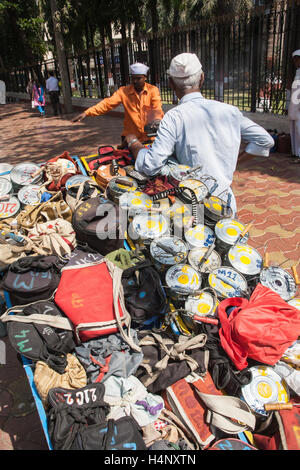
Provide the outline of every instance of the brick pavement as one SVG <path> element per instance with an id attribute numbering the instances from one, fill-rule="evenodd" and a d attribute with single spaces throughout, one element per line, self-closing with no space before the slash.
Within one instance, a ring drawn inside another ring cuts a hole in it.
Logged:
<path id="1" fill-rule="evenodd" d="M 268 250 L 271 263 L 283 263 L 281 267 L 288 268 L 299 263 L 300 250 L 300 165 L 292 165 L 289 156 L 282 154 L 272 154 L 269 159 L 256 158 L 239 166 L 234 178 L 233 187 L 237 200 L 239 218 L 244 224 L 255 221 L 250 233 L 249 244 L 261 252 Z M 96 152 L 99 145 L 119 145 L 122 126 L 122 118 L 108 115 L 97 118 L 87 118 L 81 123 L 74 124 L 70 122 L 73 115 L 58 117 L 49 115 L 43 119 L 26 104 L 18 103 L 0 106 L 0 127 L 1 131 L 0 154 L 0 162 L 9 162 L 13 164 L 26 160 L 41 162 L 49 158 L 59 155 L 66 150 L 72 155 L 88 155 Z M 40 450 L 47 449 L 47 445 L 23 367 L 6 338 L 0 338 L 6 343 L 7 358 L 6 365 L 0 365 L 0 450 L 22 449 Z M 298 273 L 300 277 L 300 269 L 298 265 Z"/>

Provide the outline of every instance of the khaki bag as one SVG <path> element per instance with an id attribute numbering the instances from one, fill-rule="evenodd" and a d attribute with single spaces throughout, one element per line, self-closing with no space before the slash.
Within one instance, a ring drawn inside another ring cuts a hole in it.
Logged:
<path id="1" fill-rule="evenodd" d="M 26 239 L 32 243 L 32 251 L 40 255 L 47 255 L 54 254 L 62 258 L 66 254 L 71 254 L 77 245 L 76 236 L 71 223 L 61 218 L 57 218 L 57 219 L 42 223 L 38 223 L 30 230 L 28 232 Z"/>
<path id="2" fill-rule="evenodd" d="M 77 357 L 69 353 L 67 356 L 67 365 L 63 374 L 60 374 L 51 368 L 44 361 L 37 361 L 34 374 L 34 382 L 40 397 L 44 405 L 47 406 L 48 395 L 49 389 L 59 387 L 70 389 L 76 389 L 85 387 L 87 384 L 87 378 L 85 370 L 81 363 L 79 361 Z"/>
<path id="3" fill-rule="evenodd" d="M 72 219 L 72 213 L 71 209 L 65 201 L 63 197 L 61 192 L 57 192 L 46 202 L 42 203 L 38 206 L 28 206 L 19 213 L 17 217 L 17 222 L 21 228 L 25 230 L 29 230 L 33 228 L 37 223 L 41 223 L 60 218 L 67 220 L 70 223 Z"/>
<path id="4" fill-rule="evenodd" d="M 4 270 L 12 263 L 23 257 L 24 257 L 31 252 L 32 244 L 29 240 L 28 242 L 27 240 L 26 245 L 13 245 L 9 243 L 1 243 L 0 246 L 0 271 Z"/>

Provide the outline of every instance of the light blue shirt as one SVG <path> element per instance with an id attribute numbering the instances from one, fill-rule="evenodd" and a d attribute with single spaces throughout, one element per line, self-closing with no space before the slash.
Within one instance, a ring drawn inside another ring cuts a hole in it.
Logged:
<path id="1" fill-rule="evenodd" d="M 236 203 L 230 187 L 237 162 L 241 141 L 247 142 L 246 152 L 259 156 L 268 157 L 270 148 L 274 145 L 273 139 L 266 130 L 249 119 L 243 116 L 237 107 L 216 101 L 205 99 L 199 91 L 185 95 L 177 106 L 166 113 L 160 124 L 157 136 L 151 148 L 147 149 L 141 149 L 138 153 L 135 165 L 136 170 L 150 176 L 157 174 L 164 169 L 165 165 L 174 162 L 174 158 L 170 158 L 174 153 L 176 157 L 176 163 L 184 164 L 194 168 L 202 164 L 201 174 L 213 176 L 219 185 L 212 194 L 217 195 L 224 192 L 232 193 L 231 207 L 236 213 Z"/>

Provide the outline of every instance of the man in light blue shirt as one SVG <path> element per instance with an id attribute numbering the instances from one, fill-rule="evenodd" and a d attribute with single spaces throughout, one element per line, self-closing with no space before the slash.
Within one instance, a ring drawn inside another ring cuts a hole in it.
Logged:
<path id="1" fill-rule="evenodd" d="M 238 160 L 256 156 L 268 157 L 270 148 L 274 146 L 274 141 L 267 131 L 249 119 L 243 116 L 237 107 L 216 101 L 205 99 L 200 92 L 204 79 L 201 63 L 195 54 L 183 53 L 173 58 L 168 71 L 170 85 L 180 100 L 178 105 L 166 113 L 160 124 L 157 136 L 151 148 L 144 148 L 134 135 L 128 135 L 126 139 L 129 148 L 136 160 L 135 169 L 147 175 L 152 176 L 166 169 L 166 165 L 170 165 L 175 157 L 177 163 L 188 165 L 192 167 L 202 166 L 201 174 L 213 176 L 217 181 L 218 186 L 213 195 L 231 193 L 231 207 L 234 213 L 236 212 L 236 203 L 230 187 L 238 159 L 241 141 L 248 143 L 245 150 Z"/>

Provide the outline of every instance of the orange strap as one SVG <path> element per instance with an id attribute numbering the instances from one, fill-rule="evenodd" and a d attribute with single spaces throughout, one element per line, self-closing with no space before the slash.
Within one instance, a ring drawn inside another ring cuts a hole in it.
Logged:
<path id="1" fill-rule="evenodd" d="M 101 381 L 103 378 L 105 373 L 107 373 L 109 369 L 109 365 L 111 358 L 112 355 L 107 356 L 105 359 L 105 365 L 102 364 L 98 361 L 90 354 L 90 358 L 92 362 L 100 366 L 100 370 L 99 374 L 95 381 L 96 383 Z"/>

